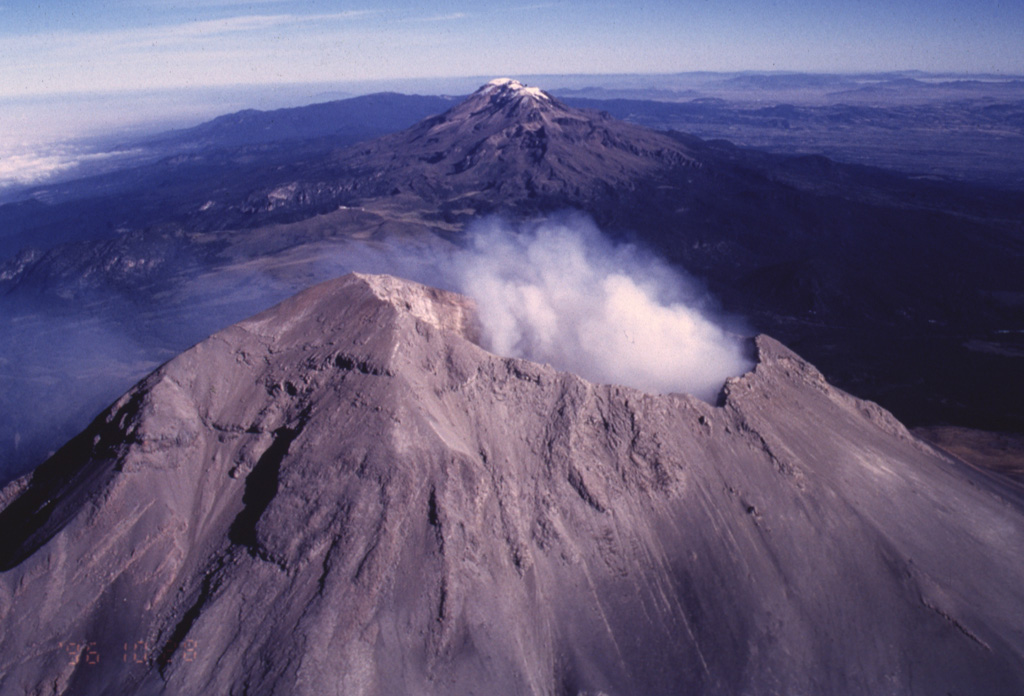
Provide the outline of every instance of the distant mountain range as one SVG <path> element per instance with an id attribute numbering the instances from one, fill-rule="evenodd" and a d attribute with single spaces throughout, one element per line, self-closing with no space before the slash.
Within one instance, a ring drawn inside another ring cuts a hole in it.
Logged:
<path id="1" fill-rule="evenodd" d="M 449 108 L 454 100 L 445 97 L 407 95 L 392 93 L 379 93 L 306 106 L 269 111 L 247 110 L 222 116 L 192 128 L 169 132 L 131 144 L 135 147 L 144 146 L 175 150 L 234 147 L 299 140 L 330 138 L 334 146 L 349 144 L 381 136 L 407 127 L 411 124 Z"/>

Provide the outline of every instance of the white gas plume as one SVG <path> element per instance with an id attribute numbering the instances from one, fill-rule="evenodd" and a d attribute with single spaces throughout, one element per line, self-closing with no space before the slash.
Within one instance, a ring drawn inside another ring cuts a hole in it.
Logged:
<path id="1" fill-rule="evenodd" d="M 650 254 L 630 245 L 615 245 L 605 238 L 591 221 L 581 216 L 567 216 L 517 228 L 494 218 L 476 224 L 471 232 L 472 245 L 456 257 L 461 291 L 477 300 L 486 347 L 498 354 L 544 362 L 596 382 L 622 384 L 655 393 L 685 392 L 713 402 L 727 377 L 741 374 L 753 366 L 744 350 L 742 338 L 714 322 L 696 285 Z"/>

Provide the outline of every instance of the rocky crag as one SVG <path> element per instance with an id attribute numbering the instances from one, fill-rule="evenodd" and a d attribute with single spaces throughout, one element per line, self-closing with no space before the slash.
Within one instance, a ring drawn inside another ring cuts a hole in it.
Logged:
<path id="1" fill-rule="evenodd" d="M 9 694 L 777 694 L 1004 694 L 1024 691 L 1024 507 L 1020 493 L 918 442 L 886 411 L 829 386 L 816 369 L 768 336 L 754 339 L 755 369 L 726 383 L 715 406 L 683 394 L 653 395 L 623 387 L 593 384 L 550 367 L 491 355 L 476 344 L 474 305 L 460 296 L 384 276 L 351 275 L 313 288 L 205 340 L 149 375 L 37 470 L 0 492 L 0 693 Z"/>

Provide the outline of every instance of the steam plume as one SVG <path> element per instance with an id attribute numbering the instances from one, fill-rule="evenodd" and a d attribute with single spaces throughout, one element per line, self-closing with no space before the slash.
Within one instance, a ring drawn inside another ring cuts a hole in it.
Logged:
<path id="1" fill-rule="evenodd" d="M 457 256 L 461 290 L 477 300 L 487 348 L 499 354 L 545 362 L 597 382 L 623 384 L 654 393 L 687 392 L 712 402 L 727 377 L 743 373 L 751 367 L 739 337 L 724 330 L 709 318 L 694 284 L 651 255 L 629 245 L 615 245 L 603 237 L 592 222 L 581 216 L 569 216 L 517 230 L 495 218 L 478 223 L 471 231 L 472 247 Z"/>

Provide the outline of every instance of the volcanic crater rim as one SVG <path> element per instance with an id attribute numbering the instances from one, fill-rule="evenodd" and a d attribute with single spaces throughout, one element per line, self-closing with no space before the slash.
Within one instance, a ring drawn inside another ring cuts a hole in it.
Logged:
<path id="1" fill-rule="evenodd" d="M 353 272 L 337 280 L 351 279 L 363 282 L 378 299 L 388 303 L 439 330 L 456 333 L 488 354 L 502 360 L 509 360 L 552 369 L 559 373 L 568 374 L 595 386 L 610 386 L 627 388 L 646 395 L 657 397 L 680 395 L 692 397 L 717 408 L 725 406 L 730 387 L 752 379 L 757 370 L 767 368 L 775 356 L 782 354 L 791 356 L 801 362 L 805 362 L 778 342 L 763 334 L 742 338 L 744 351 L 752 366 L 741 374 L 728 377 L 723 383 L 714 401 L 710 402 L 686 390 L 663 392 L 650 391 L 631 385 L 590 379 L 572 370 L 522 356 L 505 355 L 490 348 L 484 339 L 476 301 L 462 293 L 444 290 L 388 274 L 373 274 Z"/>

